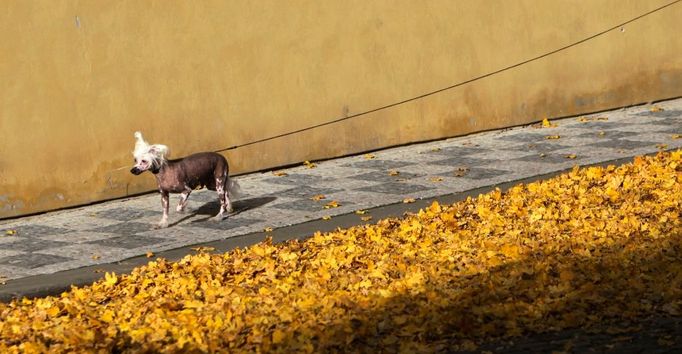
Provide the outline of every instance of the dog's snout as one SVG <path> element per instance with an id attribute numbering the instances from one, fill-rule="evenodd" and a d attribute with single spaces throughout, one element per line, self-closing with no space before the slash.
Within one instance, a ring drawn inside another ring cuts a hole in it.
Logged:
<path id="1" fill-rule="evenodd" d="M 133 167 L 130 171 L 132 174 L 137 175 L 142 174 L 140 173 L 144 172 L 137 167 Z"/>

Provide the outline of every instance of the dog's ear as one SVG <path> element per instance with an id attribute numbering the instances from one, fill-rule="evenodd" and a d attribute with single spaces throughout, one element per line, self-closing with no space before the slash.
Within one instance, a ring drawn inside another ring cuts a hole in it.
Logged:
<path id="1" fill-rule="evenodd" d="M 163 159 L 165 159 L 169 154 L 169 150 L 167 146 L 160 144 L 155 144 L 150 146 L 149 147 L 149 153 L 150 153 L 158 158 Z"/>

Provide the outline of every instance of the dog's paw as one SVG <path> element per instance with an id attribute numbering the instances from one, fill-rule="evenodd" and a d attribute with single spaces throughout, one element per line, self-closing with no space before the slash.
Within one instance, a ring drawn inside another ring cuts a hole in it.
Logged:
<path id="1" fill-rule="evenodd" d="M 179 207 L 180 206 L 176 207 L 176 212 L 179 213 L 184 214 L 185 212 L 185 208 Z"/>
<path id="2" fill-rule="evenodd" d="M 168 226 L 168 222 L 166 221 L 162 221 L 155 225 L 154 224 L 154 229 L 158 229 L 167 228 Z"/>

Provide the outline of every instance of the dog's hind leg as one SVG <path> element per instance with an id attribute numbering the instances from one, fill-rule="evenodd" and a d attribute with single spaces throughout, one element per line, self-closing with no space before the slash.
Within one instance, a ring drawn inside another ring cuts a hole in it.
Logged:
<path id="1" fill-rule="evenodd" d="M 188 198 L 192 191 L 193 190 L 186 186 L 185 191 L 183 191 L 180 195 L 180 200 L 176 208 L 176 211 L 180 213 L 184 212 L 188 199 Z"/>
<path id="2" fill-rule="evenodd" d="M 234 198 L 237 198 L 242 194 L 240 185 L 239 184 L 235 179 L 228 177 L 228 180 L 226 188 L 227 188 L 227 196 L 230 200 Z"/>
<path id="3" fill-rule="evenodd" d="M 231 201 L 231 199 L 235 194 L 237 192 L 234 187 L 239 188 L 235 181 L 234 183 L 231 178 L 230 179 L 228 175 L 224 195 L 225 193 L 225 197 L 226 211 L 231 214 L 234 210 L 233 205 Z"/>
<path id="4" fill-rule="evenodd" d="M 162 218 L 158 224 L 157 224 L 156 228 L 166 228 L 168 225 L 169 200 L 169 192 L 163 191 L 161 191 L 162 202 L 163 212 Z"/>
<path id="5" fill-rule="evenodd" d="M 225 210 L 227 213 L 231 213 L 234 211 L 233 207 L 228 191 L 225 191 L 224 194 L 225 206 Z"/>
<path id="6" fill-rule="evenodd" d="M 214 218 L 215 221 L 219 221 L 223 220 L 227 211 L 231 208 L 231 204 L 227 195 L 226 181 L 227 177 L 225 173 L 224 175 L 216 178 L 216 190 L 218 194 L 220 202 L 220 210 L 218 214 Z"/>

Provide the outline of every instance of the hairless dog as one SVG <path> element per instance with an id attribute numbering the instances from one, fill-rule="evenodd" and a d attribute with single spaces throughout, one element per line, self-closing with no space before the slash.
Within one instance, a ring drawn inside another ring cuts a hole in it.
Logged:
<path id="1" fill-rule="evenodd" d="M 176 208 L 177 212 L 183 212 L 189 196 L 194 189 L 206 188 L 217 192 L 220 200 L 220 211 L 213 219 L 219 221 L 223 219 L 226 213 L 232 212 L 232 204 L 230 199 L 239 188 L 238 183 L 228 176 L 229 168 L 226 158 L 215 152 L 202 152 L 193 154 L 180 159 L 168 160 L 169 150 L 167 146 L 160 144 L 149 145 L 143 138 L 141 132 L 135 132 L 136 143 L 134 152 L 135 166 L 130 170 L 133 174 L 138 175 L 145 171 L 151 171 L 155 176 L 162 199 L 163 217 L 156 227 L 163 228 L 168 227 L 169 193 L 181 193 L 180 201 Z"/>

